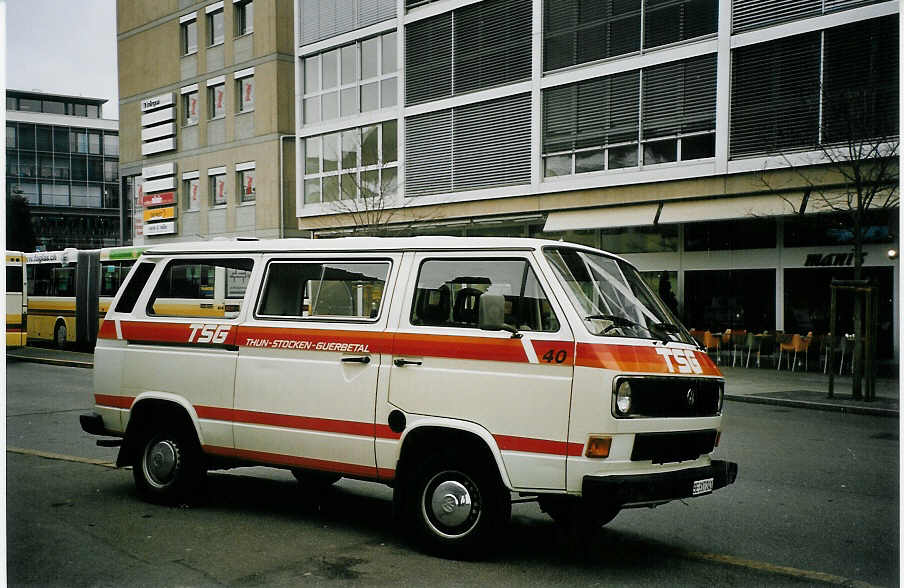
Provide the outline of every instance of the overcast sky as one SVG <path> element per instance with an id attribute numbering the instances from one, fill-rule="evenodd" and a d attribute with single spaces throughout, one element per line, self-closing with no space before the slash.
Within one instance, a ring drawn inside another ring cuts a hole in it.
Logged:
<path id="1" fill-rule="evenodd" d="M 115 18 L 115 0 L 6 0 L 7 88 L 100 98 L 105 98 L 109 101 L 103 105 L 103 118 L 118 119 L 118 103 Z"/>

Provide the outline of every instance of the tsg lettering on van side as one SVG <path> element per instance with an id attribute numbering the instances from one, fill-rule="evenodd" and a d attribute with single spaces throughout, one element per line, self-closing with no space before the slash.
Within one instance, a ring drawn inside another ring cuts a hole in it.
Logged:
<path id="1" fill-rule="evenodd" d="M 421 547 L 448 556 L 474 555 L 492 543 L 509 520 L 513 495 L 534 499 L 553 519 L 591 529 L 610 522 L 621 509 L 652 506 L 711 493 L 735 482 L 738 464 L 710 458 L 721 436 L 724 378 L 630 263 L 612 255 L 580 245 L 531 239 L 418 237 L 185 243 L 150 247 L 133 267 L 101 325 L 95 352 L 95 410 L 80 417 L 84 431 L 118 438 L 100 443 L 120 446 L 117 466 L 132 466 L 135 484 L 144 499 L 165 504 L 192 499 L 208 470 L 261 464 L 290 470 L 303 485 L 329 485 L 346 476 L 392 486 L 395 511 Z"/>

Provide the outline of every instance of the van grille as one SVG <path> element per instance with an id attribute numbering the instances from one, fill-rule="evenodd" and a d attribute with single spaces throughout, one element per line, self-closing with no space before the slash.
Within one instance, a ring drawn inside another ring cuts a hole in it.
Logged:
<path id="1" fill-rule="evenodd" d="M 717 433 L 715 429 L 701 431 L 658 433 L 645 433 L 635 435 L 634 445 L 631 456 L 631 461 L 651 461 L 657 464 L 692 460 L 713 451 Z"/>
<path id="2" fill-rule="evenodd" d="M 718 415 L 720 400 L 724 384 L 724 380 L 707 378 L 663 377 L 621 377 L 614 380 L 612 413 L 617 418 L 705 417 Z M 626 380 L 630 383 L 632 394 L 630 415 L 621 415 L 615 409 L 615 394 L 620 383 Z"/>

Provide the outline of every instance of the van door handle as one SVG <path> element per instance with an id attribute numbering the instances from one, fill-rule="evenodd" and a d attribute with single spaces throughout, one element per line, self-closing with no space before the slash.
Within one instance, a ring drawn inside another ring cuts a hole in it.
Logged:
<path id="1" fill-rule="evenodd" d="M 417 361 L 409 360 L 398 358 L 393 361 L 394 365 L 398 367 L 402 367 L 406 365 L 422 365 L 422 361 Z"/>
<path id="2" fill-rule="evenodd" d="M 369 364 L 371 360 L 369 356 L 362 356 L 358 357 L 344 357 L 339 361 L 346 363 L 354 363 Z"/>

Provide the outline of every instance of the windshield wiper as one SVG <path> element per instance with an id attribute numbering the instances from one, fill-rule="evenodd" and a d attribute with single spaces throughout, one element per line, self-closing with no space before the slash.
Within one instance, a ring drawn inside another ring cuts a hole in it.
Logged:
<path id="1" fill-rule="evenodd" d="M 607 314 L 593 314 L 585 317 L 585 320 L 606 320 L 612 322 L 599 335 L 603 335 L 616 328 L 631 327 L 639 327 L 651 333 L 657 338 L 662 340 L 663 344 L 670 342 L 668 334 L 676 334 L 680 332 L 680 328 L 676 325 L 669 323 L 654 323 L 648 327 L 622 316 Z"/>

